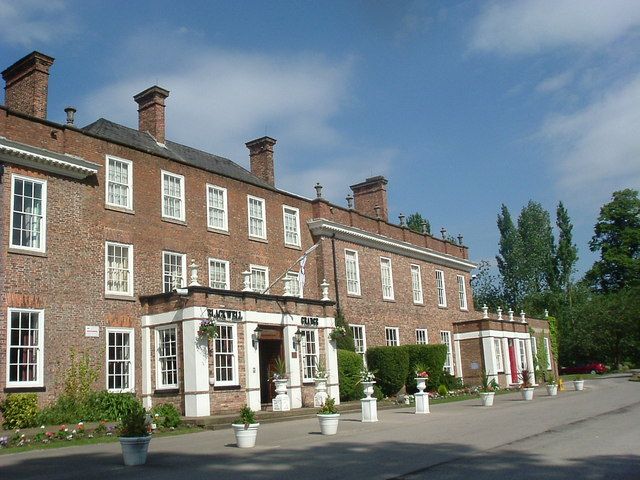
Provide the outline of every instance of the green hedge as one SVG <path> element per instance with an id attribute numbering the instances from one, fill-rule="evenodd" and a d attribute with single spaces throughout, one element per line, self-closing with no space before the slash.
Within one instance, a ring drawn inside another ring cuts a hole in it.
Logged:
<path id="1" fill-rule="evenodd" d="M 62 396 L 57 399 L 55 403 L 42 409 L 37 416 L 37 423 L 42 424 L 51 425 L 69 423 L 76 423 L 80 421 L 98 421 L 102 420 L 117 421 L 138 402 L 134 394 L 128 393 L 114 393 L 106 391 L 91 392 L 87 400 L 83 402 L 75 399 L 69 396 Z"/>
<path id="2" fill-rule="evenodd" d="M 399 347 L 374 347 L 367 350 L 367 365 L 370 371 L 375 372 L 376 381 L 385 396 L 389 397 L 394 395 L 404 386 L 409 370 L 409 356 L 406 350 Z"/>
<path id="3" fill-rule="evenodd" d="M 360 373 L 363 367 L 362 358 L 360 354 L 347 350 L 337 349 L 340 396 L 340 401 L 358 400 L 364 396 L 362 385 L 359 383 L 360 377 Z"/>
<path id="4" fill-rule="evenodd" d="M 37 395 L 34 393 L 13 393 L 7 395 L 5 401 L 0 404 L 0 410 L 3 414 L 4 420 L 3 426 L 7 429 L 16 429 L 30 427 L 36 425 L 36 419 L 38 412 Z"/>
<path id="5" fill-rule="evenodd" d="M 421 364 L 425 366 L 430 375 L 430 384 L 436 383 L 439 384 L 445 361 L 447 352 L 447 346 L 443 344 L 432 344 L 428 345 L 404 345 L 396 347 L 406 351 L 409 359 L 409 369 L 406 377 L 405 384 L 407 388 L 407 393 L 414 393 L 417 389 L 415 379 L 416 365 Z"/>

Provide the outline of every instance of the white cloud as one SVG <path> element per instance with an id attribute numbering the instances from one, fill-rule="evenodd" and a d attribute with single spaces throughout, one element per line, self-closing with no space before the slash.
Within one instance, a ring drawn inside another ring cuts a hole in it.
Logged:
<path id="1" fill-rule="evenodd" d="M 640 74 L 625 84 L 609 91 L 606 95 L 594 101 L 582 109 L 571 114 L 555 115 L 548 119 L 541 130 L 542 137 L 551 145 L 555 153 L 554 160 L 559 185 L 564 192 L 579 195 L 586 203 L 590 197 L 599 199 L 616 189 L 631 187 L 637 188 L 640 184 L 640 137 L 637 133 L 637 128 L 640 123 Z"/>
<path id="2" fill-rule="evenodd" d="M 539 83 L 535 88 L 536 91 L 540 93 L 552 93 L 562 89 L 570 84 L 574 76 L 572 71 L 568 71 L 553 76 L 546 79 Z"/>
<path id="3" fill-rule="evenodd" d="M 72 33 L 75 29 L 72 17 L 64 1 L 58 0 L 22 0 L 18 1 L 6 0 L 0 0 L 0 39 L 9 44 L 31 47 L 35 44 L 48 42 L 55 39 L 60 41 L 60 37 Z"/>
<path id="4" fill-rule="evenodd" d="M 475 21 L 471 42 L 471 49 L 504 54 L 526 54 L 535 53 L 545 49 L 567 47 L 599 47 L 611 43 L 640 26 L 640 2 L 624 0 L 522 0 L 494 2 L 485 6 Z"/>

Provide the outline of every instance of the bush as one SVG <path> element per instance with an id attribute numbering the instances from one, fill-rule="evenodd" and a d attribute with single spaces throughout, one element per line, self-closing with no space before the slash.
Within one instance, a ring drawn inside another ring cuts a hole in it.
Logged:
<path id="1" fill-rule="evenodd" d="M 335 316 L 335 323 L 336 327 L 341 326 L 345 329 L 346 335 L 340 337 L 336 339 L 336 348 L 339 350 L 347 350 L 355 353 L 355 345 L 352 331 L 347 322 L 342 312 L 338 310 Z"/>
<path id="2" fill-rule="evenodd" d="M 419 364 L 423 365 L 429 373 L 429 378 L 435 377 L 438 382 L 446 359 L 447 350 L 447 346 L 443 344 L 431 344 L 429 345 L 404 345 L 397 347 L 407 352 L 409 359 L 409 370 L 405 382 L 407 389 L 407 393 L 412 393 L 417 391 L 415 376 L 416 366 Z"/>
<path id="3" fill-rule="evenodd" d="M 92 393 L 87 403 L 88 410 L 89 414 L 86 420 L 94 421 L 105 420 L 110 420 L 114 421 L 120 419 L 123 415 L 131 410 L 133 406 L 138 404 L 138 401 L 134 395 L 130 393 L 114 393 L 106 391 L 101 391 Z"/>
<path id="4" fill-rule="evenodd" d="M 121 421 L 119 425 L 119 435 L 123 437 L 141 437 L 148 436 L 150 433 L 148 417 L 144 407 L 136 400 L 135 402 L 130 404 L 127 409 L 122 415 Z"/>
<path id="5" fill-rule="evenodd" d="M 3 414 L 4 420 L 3 426 L 8 429 L 16 429 L 30 427 L 36 425 L 36 421 L 38 410 L 37 395 L 33 393 L 8 394 L 5 401 L 0 404 L 0 410 Z"/>
<path id="6" fill-rule="evenodd" d="M 58 424 L 75 423 L 90 419 L 87 415 L 87 405 L 78 402 L 72 398 L 64 395 L 57 399 L 55 403 L 42 409 L 37 416 L 36 424 L 53 425 Z"/>
<path id="7" fill-rule="evenodd" d="M 394 395 L 404 386 L 409 370 L 409 356 L 406 350 L 399 347 L 382 346 L 380 347 L 374 347 L 367 350 L 367 364 L 370 370 L 375 373 L 376 380 L 384 395 L 388 397 Z"/>
<path id="8" fill-rule="evenodd" d="M 340 390 L 340 397 L 341 401 L 357 400 L 364 396 L 362 385 L 359 383 L 360 377 L 360 372 L 363 367 L 362 356 L 352 351 L 337 349 L 339 382 Z"/>
<path id="9" fill-rule="evenodd" d="M 158 414 L 157 425 L 166 428 L 175 428 L 179 426 L 181 422 L 180 414 L 176 407 L 172 404 L 159 404 L 152 409 L 152 413 L 157 416 Z"/>
<path id="10" fill-rule="evenodd" d="M 446 385 L 444 384 L 440 384 L 437 389 L 438 394 L 441 396 L 447 396 L 449 391 Z"/>

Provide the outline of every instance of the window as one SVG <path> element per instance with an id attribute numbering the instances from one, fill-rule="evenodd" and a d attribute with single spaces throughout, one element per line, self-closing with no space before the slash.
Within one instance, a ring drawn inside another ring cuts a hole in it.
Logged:
<path id="1" fill-rule="evenodd" d="M 365 326 L 361 325 L 350 325 L 354 340 L 355 348 L 355 352 L 363 356 L 363 360 L 366 350 L 366 345 Z"/>
<path id="2" fill-rule="evenodd" d="M 304 336 L 303 351 L 302 349 L 303 359 L 303 381 L 313 381 L 315 376 L 318 359 L 317 357 L 318 351 L 316 340 L 316 332 L 313 330 L 302 330 Z"/>
<path id="3" fill-rule="evenodd" d="M 157 329 L 156 341 L 157 343 L 157 354 L 156 371 L 157 377 L 156 382 L 157 388 L 161 389 L 172 388 L 178 388 L 177 346 L 177 331 L 176 327 Z"/>
<path id="4" fill-rule="evenodd" d="M 386 345 L 389 346 L 398 346 L 399 344 L 399 337 L 398 330 L 400 330 L 396 327 L 385 327 L 385 331 Z"/>
<path id="5" fill-rule="evenodd" d="M 412 282 L 413 302 L 416 304 L 423 304 L 423 295 L 421 277 L 421 273 L 420 266 L 416 265 L 411 265 L 411 278 Z"/>
<path id="6" fill-rule="evenodd" d="M 381 275 L 382 293 L 383 299 L 388 300 L 394 300 L 393 279 L 391 261 L 389 258 L 381 257 L 380 260 Z"/>
<path id="7" fill-rule="evenodd" d="M 298 297 L 302 297 L 302 293 L 301 288 L 299 274 L 298 272 L 289 272 L 286 274 L 286 278 L 289 279 L 288 285 L 289 291 L 290 296 Z"/>
<path id="8" fill-rule="evenodd" d="M 441 339 L 441 343 L 447 345 L 447 353 L 446 358 L 443 369 L 449 373 L 449 374 L 453 374 L 453 365 L 452 348 L 451 331 L 441 331 L 440 333 Z"/>
<path id="9" fill-rule="evenodd" d="M 207 215 L 208 227 L 217 230 L 228 231 L 227 198 L 227 190 L 228 189 L 212 185 L 207 185 Z"/>
<path id="10" fill-rule="evenodd" d="M 361 295 L 359 274 L 358 253 L 355 251 L 349 250 L 345 250 L 345 263 L 347 286 L 347 293 L 353 295 Z"/>
<path id="11" fill-rule="evenodd" d="M 44 311 L 28 309 L 9 309 L 8 313 L 7 380 L 6 387 L 38 387 L 43 386 L 43 355 L 44 343 L 43 339 L 44 331 Z"/>
<path id="12" fill-rule="evenodd" d="M 416 329 L 416 344 L 428 344 L 428 334 L 427 329 Z"/>
<path id="13" fill-rule="evenodd" d="M 527 369 L 526 345 L 524 339 L 520 339 L 519 338 L 518 343 L 519 349 L 518 347 L 519 355 L 519 361 L 520 371 Z"/>
<path id="14" fill-rule="evenodd" d="M 502 351 L 502 342 L 500 338 L 493 338 L 494 343 L 495 361 L 497 372 L 504 372 L 504 363 Z"/>
<path id="15" fill-rule="evenodd" d="M 268 268 L 266 267 L 252 265 L 250 266 L 251 278 L 251 289 L 255 292 L 262 293 L 266 293 L 266 291 L 269 286 L 269 281 Z"/>
<path id="16" fill-rule="evenodd" d="M 233 324 L 227 324 L 219 323 L 217 327 L 218 335 L 215 341 L 215 377 L 216 385 L 222 386 L 229 385 L 238 385 L 237 364 L 237 355 L 236 326 Z"/>
<path id="17" fill-rule="evenodd" d="M 436 270 L 436 284 L 437 290 L 438 306 L 442 307 L 446 307 L 447 305 L 445 288 L 444 277 L 444 273 L 440 270 Z"/>
<path id="18" fill-rule="evenodd" d="M 114 392 L 128 392 L 134 390 L 134 352 L 133 329 L 107 329 L 107 390 Z"/>
<path id="19" fill-rule="evenodd" d="M 248 197 L 248 212 L 249 232 L 249 236 L 262 239 L 266 239 L 265 216 L 265 199 L 249 196 Z"/>
<path id="20" fill-rule="evenodd" d="M 230 279 L 229 262 L 222 260 L 211 258 L 209 260 L 209 288 L 221 289 L 230 290 Z"/>
<path id="21" fill-rule="evenodd" d="M 466 291 L 465 278 L 461 275 L 457 275 L 458 290 L 459 296 L 459 306 L 461 310 L 467 310 L 467 302 Z"/>
<path id="22" fill-rule="evenodd" d="M 106 205 L 118 207 L 130 210 L 132 209 L 132 188 L 133 184 L 132 165 L 131 161 L 122 159 L 115 157 L 108 156 L 106 168 Z"/>
<path id="23" fill-rule="evenodd" d="M 546 349 L 547 365 L 547 370 L 551 370 L 552 368 L 551 353 L 550 342 L 548 337 L 543 337 L 544 345 Z"/>
<path id="24" fill-rule="evenodd" d="M 537 343 L 537 339 L 536 337 L 532 335 L 530 338 L 532 353 L 532 355 L 537 357 L 538 352 Z"/>
<path id="25" fill-rule="evenodd" d="M 186 255 L 182 254 L 164 251 L 163 254 L 163 292 L 172 292 L 174 289 L 186 286 Z"/>
<path id="26" fill-rule="evenodd" d="M 10 247 L 41 252 L 45 252 L 46 224 L 46 181 L 43 181 L 12 175 L 11 218 L 11 236 Z"/>
<path id="27" fill-rule="evenodd" d="M 162 170 L 162 189 L 163 193 L 162 202 L 162 216 L 165 218 L 182 221 L 185 221 L 185 208 L 184 204 L 185 200 L 184 181 L 184 176 L 173 174 Z"/>
<path id="28" fill-rule="evenodd" d="M 105 293 L 108 294 L 133 296 L 133 246 L 124 244 L 107 242 L 105 249 Z"/>
<path id="29" fill-rule="evenodd" d="M 300 239 L 299 210 L 293 207 L 283 206 L 284 241 L 286 245 L 300 247 L 301 244 Z"/>

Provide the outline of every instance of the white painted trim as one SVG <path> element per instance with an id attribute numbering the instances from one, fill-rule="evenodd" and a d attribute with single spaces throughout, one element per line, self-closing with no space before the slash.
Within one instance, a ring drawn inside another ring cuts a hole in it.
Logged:
<path id="1" fill-rule="evenodd" d="M 165 280 L 165 269 L 166 265 L 165 260 L 165 254 L 179 256 L 182 270 L 182 279 L 180 287 L 185 289 L 186 285 L 187 268 L 186 265 L 186 254 L 167 250 L 162 250 L 162 286 L 163 292 L 168 293 L 173 290 L 166 291 L 164 282 Z"/>
<path id="2" fill-rule="evenodd" d="M 455 366 L 456 377 L 463 381 L 463 376 L 461 356 L 461 350 L 459 341 L 454 341 Z"/>
<path id="3" fill-rule="evenodd" d="M 266 200 L 263 198 L 250 195 L 247 195 L 247 224 L 248 230 L 247 230 L 249 238 L 256 238 L 264 240 L 268 239 L 267 238 L 267 231 Z M 262 216 L 263 228 L 262 235 L 251 235 L 251 213 L 250 200 L 255 200 L 261 203 L 262 207 Z"/>
<path id="4" fill-rule="evenodd" d="M 185 221 L 185 210 L 186 192 L 186 188 L 185 177 L 182 175 L 173 173 L 165 170 L 161 170 L 161 217 L 168 219 L 181 221 Z M 164 210 L 165 200 L 164 196 L 165 186 L 165 176 L 172 177 L 176 179 L 180 180 L 180 212 L 178 217 L 167 215 L 165 215 Z"/>
<path id="5" fill-rule="evenodd" d="M 214 262 L 224 263 L 226 265 L 225 269 L 225 273 L 226 279 L 225 277 L 226 290 L 230 290 L 230 265 L 229 261 L 221 259 L 209 257 L 207 262 L 208 266 L 208 280 L 207 284 L 208 284 L 210 288 L 218 288 L 212 286 L 211 281 L 211 263 Z"/>
<path id="6" fill-rule="evenodd" d="M 440 343 L 447 345 L 448 349 L 447 354 L 450 363 L 448 367 L 445 364 L 444 369 L 453 375 L 455 371 L 454 369 L 455 365 L 453 346 L 453 342 L 459 340 L 453 338 L 452 332 L 447 330 L 440 330 Z M 444 333 L 448 340 L 443 339 L 443 335 Z"/>
<path id="7" fill-rule="evenodd" d="M 129 160 L 112 155 L 106 155 L 105 168 L 105 204 L 108 206 L 114 207 L 131 211 L 133 210 L 133 162 Z M 112 160 L 126 164 L 128 168 L 128 181 L 127 185 L 128 189 L 127 205 L 125 206 L 109 202 L 109 184 L 110 160 Z"/>
<path id="8" fill-rule="evenodd" d="M 178 348 L 180 339 L 179 338 L 177 325 L 166 325 L 155 329 L 155 356 L 155 370 L 156 374 L 155 385 L 157 390 L 175 389 L 179 387 L 180 366 L 179 357 L 179 353 L 180 349 Z M 176 384 L 162 384 L 162 374 L 159 355 L 160 355 L 160 349 L 161 345 L 160 332 L 171 329 L 175 330 L 176 350 Z"/>
<path id="9" fill-rule="evenodd" d="M 237 324 L 229 322 L 217 322 L 217 326 L 222 326 L 231 327 L 232 331 L 233 350 L 232 355 L 233 360 L 232 371 L 232 381 L 219 381 L 216 377 L 215 386 L 235 386 L 239 385 L 238 354 L 238 337 Z M 213 353 L 214 359 L 214 367 L 213 376 L 218 376 L 215 368 L 218 364 L 216 357 L 217 351 L 215 347 Z M 214 339 L 214 346 L 216 341 L 218 339 Z"/>
<path id="10" fill-rule="evenodd" d="M 464 311 L 468 311 L 468 302 L 466 290 L 466 280 L 464 276 L 460 274 L 456 275 L 456 280 L 458 288 L 458 301 L 460 310 Z M 464 301 L 464 305 L 462 305 L 461 296 Z"/>
<path id="11" fill-rule="evenodd" d="M 388 346 L 399 346 L 400 344 L 399 327 L 389 327 L 385 326 L 385 345 Z M 387 334 L 387 332 L 395 332 L 395 341 L 396 341 L 395 345 L 393 344 L 389 344 L 389 338 Z"/>
<path id="12" fill-rule="evenodd" d="M 424 295 L 421 274 L 421 269 L 420 265 L 415 264 L 411 264 L 410 267 L 411 282 L 412 298 L 414 305 L 424 305 Z M 414 290 L 413 280 L 414 272 L 417 272 L 417 277 L 419 290 Z M 415 295 L 415 291 L 419 291 L 420 300 L 416 302 Z"/>
<path id="13" fill-rule="evenodd" d="M 361 281 L 359 269 L 359 256 L 358 251 L 350 249 L 344 249 L 345 261 L 345 278 L 347 294 L 349 295 L 360 296 L 361 294 Z M 355 262 L 355 273 L 357 280 L 357 291 L 349 291 L 349 282 L 347 272 L 347 262 L 348 264 L 347 254 L 354 254 Z"/>
<path id="14" fill-rule="evenodd" d="M 136 367 L 135 350 L 135 332 L 133 328 L 111 327 L 106 327 L 105 332 L 105 387 L 107 391 L 119 393 L 130 392 L 135 392 L 135 371 Z M 120 333 L 129 333 L 129 341 L 130 355 L 129 362 L 130 364 L 129 379 L 130 388 L 124 389 L 109 389 L 109 379 L 108 375 L 109 369 L 109 332 Z"/>
<path id="15" fill-rule="evenodd" d="M 206 206 L 207 224 L 208 228 L 220 231 L 228 232 L 228 205 L 227 188 L 212 184 L 206 184 Z M 211 190 L 221 190 L 223 195 L 224 209 L 224 224 L 222 228 L 211 225 L 210 208 Z"/>
<path id="16" fill-rule="evenodd" d="M 153 405 L 152 396 L 151 371 L 151 328 L 141 328 L 142 340 L 141 364 L 142 374 L 141 384 L 143 405 L 146 409 L 150 409 Z"/>
<path id="17" fill-rule="evenodd" d="M 356 353 L 363 355 L 363 357 L 367 350 L 366 333 L 366 325 L 362 324 L 349 324 L 350 329 L 351 328 L 360 328 L 362 333 L 363 348 L 363 352 L 360 352 L 356 351 Z"/>
<path id="18" fill-rule="evenodd" d="M 105 241 L 104 272 L 105 272 L 104 279 L 105 295 L 116 295 L 134 297 L 134 289 L 133 291 L 134 282 L 133 278 L 134 274 L 133 253 L 133 245 L 120 243 L 119 242 Z M 110 245 L 113 246 L 128 247 L 129 274 L 128 285 L 128 292 L 117 292 L 108 290 L 108 249 Z"/>
<path id="19" fill-rule="evenodd" d="M 357 244 L 429 262 L 469 272 L 478 266 L 474 263 L 448 254 L 444 254 L 424 247 L 419 247 L 409 243 L 393 239 L 382 235 L 369 232 L 353 227 L 347 226 L 321 218 L 308 221 L 307 223 L 313 235 L 331 237 L 335 234 L 335 238 Z"/>
<path id="20" fill-rule="evenodd" d="M 253 280 L 253 271 L 259 271 L 261 270 L 265 272 L 265 281 L 267 289 L 266 291 L 262 289 L 256 290 L 252 284 L 252 291 L 263 294 L 268 294 L 269 292 L 270 281 L 269 276 L 269 267 L 261 265 L 251 264 L 250 263 L 249 270 L 252 274 L 250 279 Z"/>
<path id="21" fill-rule="evenodd" d="M 298 208 L 284 204 L 282 205 L 283 219 L 283 228 L 284 244 L 288 246 L 301 247 L 301 240 L 300 217 L 300 213 Z M 297 243 L 291 243 L 287 242 L 286 235 L 286 210 L 294 211 L 295 215 L 295 219 L 297 232 L 297 237 L 298 239 Z"/>
<path id="22" fill-rule="evenodd" d="M 530 337 L 529 333 L 513 332 L 509 332 L 494 330 L 485 330 L 481 331 L 476 331 L 472 332 L 458 333 L 454 334 L 454 340 L 461 340 L 474 339 L 486 337 L 509 338 L 516 338 L 527 339 Z"/>
<path id="23" fill-rule="evenodd" d="M 435 269 L 436 285 L 436 292 L 437 302 L 439 307 L 447 307 L 447 303 L 446 286 L 444 271 L 443 270 Z M 442 303 L 440 300 L 440 288 L 442 289 Z M 438 283 L 441 282 L 441 287 Z"/>
<path id="24" fill-rule="evenodd" d="M 46 253 L 47 223 L 47 181 L 44 180 L 16 174 L 12 174 L 11 179 L 10 215 L 9 242 L 9 248 L 42 253 Z M 15 187 L 15 179 L 41 184 L 42 186 L 42 213 L 41 238 L 40 247 L 36 248 L 13 244 L 13 227 Z"/>
<path id="25" fill-rule="evenodd" d="M 6 359 L 5 371 L 6 387 L 16 387 L 20 388 L 37 387 L 44 387 L 44 357 L 45 353 L 44 330 L 44 309 L 20 308 L 9 307 L 7 310 L 7 315 L 6 319 L 7 327 L 6 347 L 5 351 Z M 36 347 L 37 354 L 36 369 L 36 381 L 10 381 L 10 346 L 11 330 L 11 312 L 16 312 L 37 313 L 38 317 L 38 344 Z"/>
<path id="26" fill-rule="evenodd" d="M 385 257 L 380 257 L 380 268 L 381 278 L 382 296 L 383 300 L 394 300 L 395 296 L 394 288 L 392 263 L 391 258 Z M 388 267 L 389 271 L 389 275 L 391 294 L 390 296 L 384 296 L 384 289 L 385 285 L 383 283 L 383 265 L 385 262 Z"/>
<path id="27" fill-rule="evenodd" d="M 416 344 L 423 345 L 429 344 L 428 335 L 428 329 L 426 328 L 417 328 L 415 329 L 416 337 Z M 425 342 L 423 343 L 419 343 L 418 340 L 418 332 L 424 332 Z"/>

